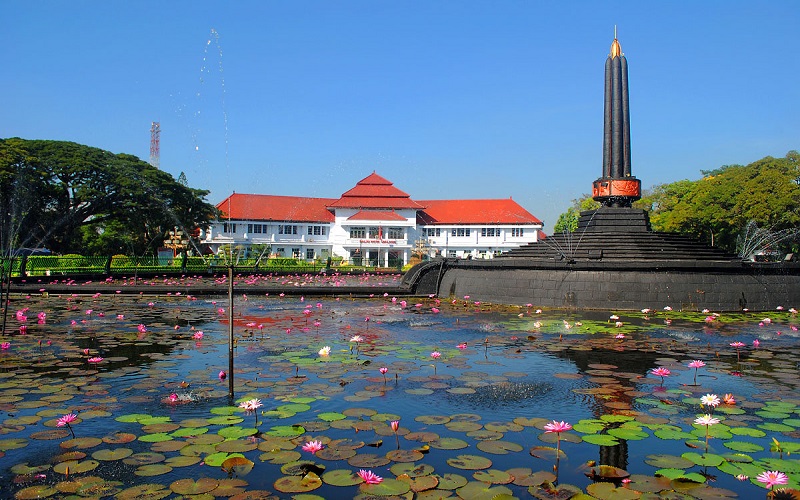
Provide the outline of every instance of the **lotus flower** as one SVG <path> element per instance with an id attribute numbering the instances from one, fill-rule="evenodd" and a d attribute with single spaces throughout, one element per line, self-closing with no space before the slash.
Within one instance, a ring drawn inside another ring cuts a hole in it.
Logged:
<path id="1" fill-rule="evenodd" d="M 693 423 L 700 425 L 705 425 L 706 429 L 705 446 L 705 452 L 708 453 L 709 428 L 712 425 L 718 424 L 721 421 L 717 418 L 715 418 L 709 414 L 705 414 L 695 419 Z"/>
<path id="2" fill-rule="evenodd" d="M 330 355 L 331 347 L 329 346 L 325 346 L 318 351 L 319 356 L 323 357 L 327 357 Z"/>
<path id="3" fill-rule="evenodd" d="M 714 408 L 720 404 L 720 400 L 718 396 L 714 394 L 707 394 L 701 397 L 701 404 L 707 406 Z"/>
<path id="4" fill-rule="evenodd" d="M 302 450 L 310 453 L 314 454 L 324 448 L 323 442 L 317 440 L 313 440 L 306 443 L 302 446 Z"/>
<path id="5" fill-rule="evenodd" d="M 657 367 L 659 368 L 652 369 L 651 372 L 653 375 L 660 376 L 661 378 L 661 385 L 663 385 L 664 381 L 664 377 L 671 375 L 671 371 L 668 369 L 664 367 Z"/>
<path id="6" fill-rule="evenodd" d="M 370 470 L 362 470 L 364 469 L 358 471 L 358 475 L 363 479 L 364 483 L 369 484 L 378 484 L 382 482 L 383 478 L 377 475 Z"/>
<path id="7" fill-rule="evenodd" d="M 56 424 L 58 428 L 59 427 L 67 426 L 70 431 L 73 438 L 75 438 L 74 432 L 70 424 L 77 419 L 77 415 L 73 413 L 69 413 L 64 415 L 58 419 Z"/>
<path id="8" fill-rule="evenodd" d="M 703 361 L 699 360 L 692 360 L 688 365 L 689 368 L 693 368 L 695 369 L 694 380 L 693 385 L 697 385 L 696 379 L 697 375 L 697 371 L 700 367 L 704 367 L 706 365 Z"/>
<path id="9" fill-rule="evenodd" d="M 785 473 L 777 471 L 765 471 L 757 476 L 756 479 L 759 482 L 765 483 L 765 488 L 772 488 L 776 485 L 782 485 L 788 483 L 788 477 Z"/>

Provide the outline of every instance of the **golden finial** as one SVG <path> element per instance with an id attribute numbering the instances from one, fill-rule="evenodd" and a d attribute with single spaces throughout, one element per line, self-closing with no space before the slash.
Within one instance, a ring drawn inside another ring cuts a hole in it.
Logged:
<path id="1" fill-rule="evenodd" d="M 617 39 L 617 27 L 615 24 L 614 29 L 614 39 L 611 46 L 609 57 L 613 58 L 621 56 L 622 52 L 621 47 Z"/>

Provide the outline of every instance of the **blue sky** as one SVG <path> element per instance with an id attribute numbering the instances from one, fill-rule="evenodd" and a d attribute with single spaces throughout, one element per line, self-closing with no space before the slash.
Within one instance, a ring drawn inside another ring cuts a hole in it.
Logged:
<path id="1" fill-rule="evenodd" d="M 549 2 L 525 1 L 202 1 L 137 2 L 5 0 L 3 7 L 0 137 L 67 140 L 148 159 L 151 121 L 161 122 L 161 168 L 176 176 L 185 171 L 191 186 L 211 190 L 208 200 L 215 204 L 232 192 L 337 197 L 374 170 L 417 199 L 512 197 L 552 228 L 558 216 L 601 175 L 603 68 L 615 28 L 629 64 L 633 171 L 645 186 L 700 177 L 700 171 L 785 154 L 800 143 L 800 5 L 799 1 Z"/>

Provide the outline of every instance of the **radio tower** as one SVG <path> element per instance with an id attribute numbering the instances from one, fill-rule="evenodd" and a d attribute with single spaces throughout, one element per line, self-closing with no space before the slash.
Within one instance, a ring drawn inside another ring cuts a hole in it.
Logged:
<path id="1" fill-rule="evenodd" d="M 152 122 L 150 132 L 151 132 L 150 149 L 150 155 L 149 164 L 156 168 L 159 168 L 160 158 L 160 122 Z"/>

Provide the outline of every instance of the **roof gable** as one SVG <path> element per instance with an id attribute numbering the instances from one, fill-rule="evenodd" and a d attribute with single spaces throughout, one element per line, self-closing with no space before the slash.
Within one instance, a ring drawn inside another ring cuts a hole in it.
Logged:
<path id="1" fill-rule="evenodd" d="M 422 209 L 422 206 L 412 200 L 408 194 L 397 188 L 388 180 L 374 172 L 357 183 L 356 186 L 344 193 L 340 198 L 329 205 L 330 208 L 401 209 Z"/>

